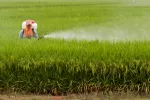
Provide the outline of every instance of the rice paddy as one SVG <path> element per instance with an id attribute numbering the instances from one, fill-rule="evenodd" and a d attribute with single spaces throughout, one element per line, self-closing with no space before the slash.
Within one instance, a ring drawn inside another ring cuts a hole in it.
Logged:
<path id="1" fill-rule="evenodd" d="M 14 0 L 2 0 L 0 3 L 0 91 L 12 91 L 32 93 L 49 93 L 53 94 L 80 93 L 99 91 L 133 91 L 149 93 L 150 91 L 150 87 L 149 83 L 150 79 L 150 44 L 149 39 L 150 24 L 149 20 L 150 2 L 146 1 L 140 1 L 135 4 L 131 1 L 103 0 L 78 0 L 74 1 L 64 0 L 51 1 L 47 0 L 24 0 L 20 1 Z M 54 38 L 32 39 L 19 39 L 19 32 L 21 29 L 21 22 L 27 19 L 34 19 L 38 24 L 38 32 L 39 36 L 53 35 Z M 67 39 L 63 36 L 73 34 L 73 37 Z M 79 37 L 84 36 L 84 39 Z"/>

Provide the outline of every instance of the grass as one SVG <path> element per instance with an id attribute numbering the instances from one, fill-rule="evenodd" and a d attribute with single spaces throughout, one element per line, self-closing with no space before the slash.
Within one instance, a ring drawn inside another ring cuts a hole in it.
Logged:
<path id="1" fill-rule="evenodd" d="M 124 90 L 139 91 L 149 93 L 149 81 L 150 73 L 149 75 L 150 50 L 149 41 L 131 41 L 121 42 L 99 41 L 98 40 L 92 41 L 84 41 L 71 40 L 71 41 L 60 39 L 43 39 L 39 40 L 35 39 L 27 40 L 29 39 L 19 39 L 18 34 L 21 28 L 22 21 L 29 19 L 34 19 L 38 24 L 38 32 L 40 36 L 54 32 L 72 29 L 75 28 L 79 28 L 95 25 L 102 27 L 117 27 L 128 32 L 128 34 L 135 34 L 139 36 L 145 34 L 148 38 L 149 26 L 149 15 L 150 7 L 144 5 L 136 6 L 119 1 L 93 1 L 78 1 L 74 2 L 68 1 L 36 1 L 32 0 L 28 1 L 5 1 L 0 1 L 0 13 L 1 11 L 0 20 L 0 65 L 0 91 L 21 91 L 37 93 L 49 93 L 56 92 L 60 93 L 102 91 L 107 91 L 112 90 L 117 91 L 120 89 Z"/>

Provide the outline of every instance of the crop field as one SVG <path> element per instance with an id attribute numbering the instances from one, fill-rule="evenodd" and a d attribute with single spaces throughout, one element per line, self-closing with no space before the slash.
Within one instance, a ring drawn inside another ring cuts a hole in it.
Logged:
<path id="1" fill-rule="evenodd" d="M 56 95 L 71 93 L 84 93 L 106 91 L 104 92 L 113 91 L 134 91 L 148 93 L 150 92 L 150 25 L 150 1 L 146 0 L 139 0 L 134 4 L 132 0 L 0 0 L 0 92 L 13 91 L 31 93 L 49 93 Z M 38 32 L 39 36 L 43 36 L 46 38 L 38 39 L 19 39 L 19 32 L 21 29 L 21 23 L 27 19 L 34 19 L 38 24 Z"/>

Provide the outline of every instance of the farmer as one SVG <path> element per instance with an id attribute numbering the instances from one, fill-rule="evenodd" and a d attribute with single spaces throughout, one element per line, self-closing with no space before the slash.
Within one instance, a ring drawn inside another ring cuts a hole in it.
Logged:
<path id="1" fill-rule="evenodd" d="M 34 20 L 27 20 L 23 22 L 22 25 L 22 29 L 19 34 L 20 38 L 30 38 L 35 37 L 33 38 L 38 38 L 38 34 L 36 30 L 37 30 L 37 25 Z"/>

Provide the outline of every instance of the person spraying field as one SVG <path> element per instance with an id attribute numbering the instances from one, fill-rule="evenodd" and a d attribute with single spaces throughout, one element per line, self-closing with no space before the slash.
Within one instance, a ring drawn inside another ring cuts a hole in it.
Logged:
<path id="1" fill-rule="evenodd" d="M 23 21 L 22 24 L 22 29 L 19 34 L 20 38 L 33 38 L 31 37 L 38 38 L 39 37 L 37 31 L 37 23 L 33 20 L 25 20 L 27 21 Z"/>

